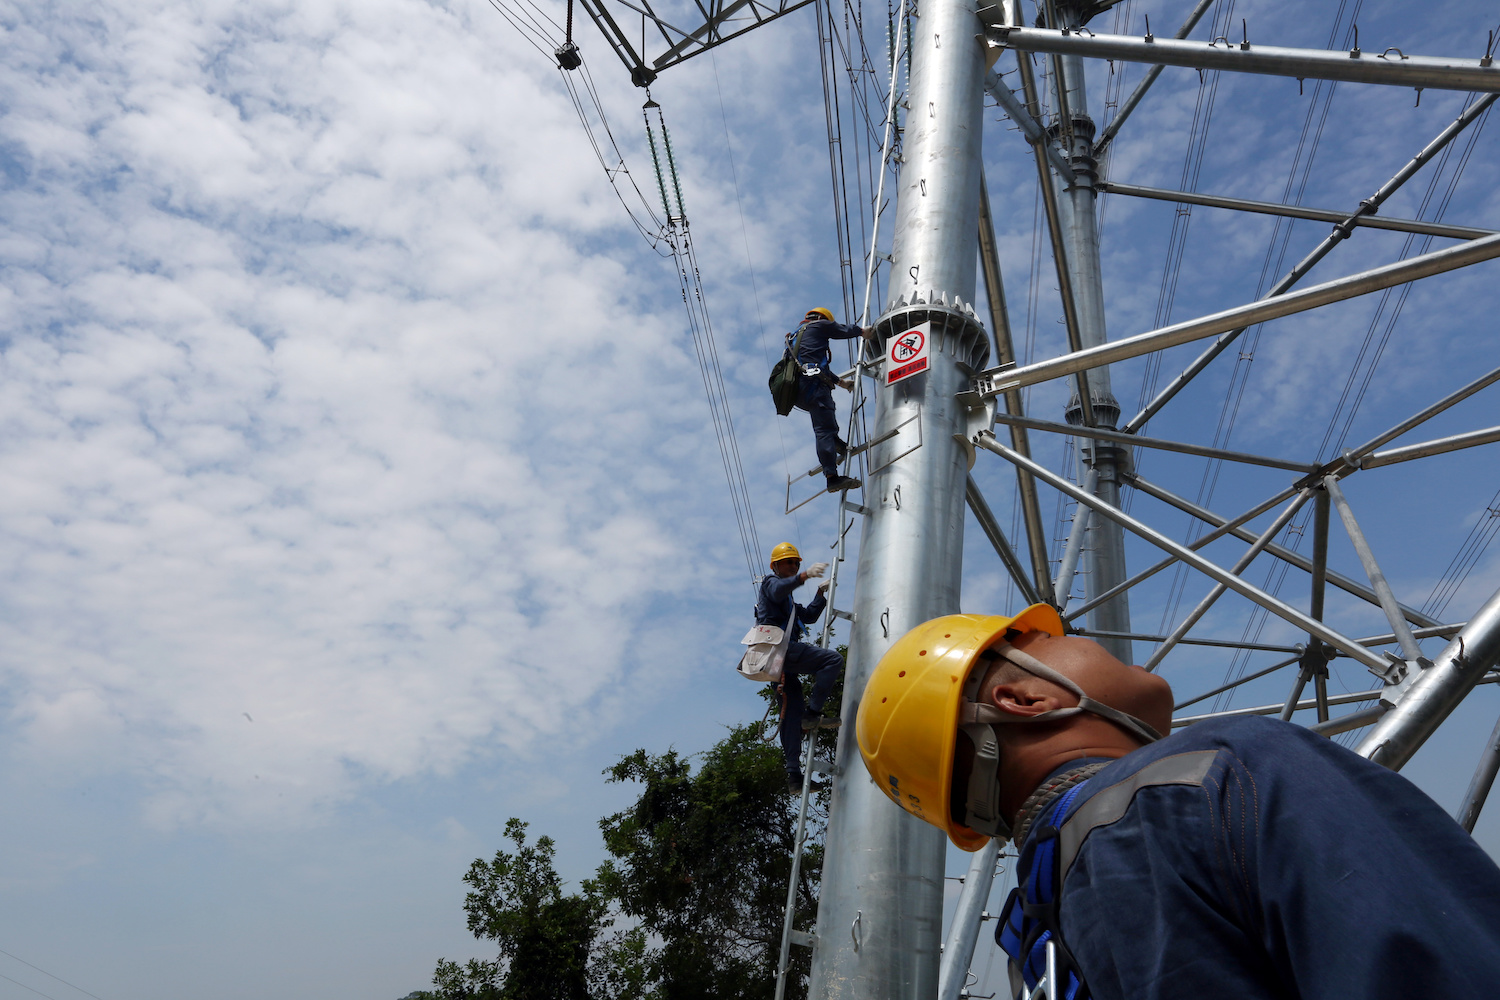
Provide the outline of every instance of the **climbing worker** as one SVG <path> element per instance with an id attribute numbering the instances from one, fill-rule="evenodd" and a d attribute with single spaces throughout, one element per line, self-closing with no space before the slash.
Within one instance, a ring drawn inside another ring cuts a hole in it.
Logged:
<path id="1" fill-rule="evenodd" d="M 816 729 L 838 727 L 840 719 L 822 717 L 825 703 L 843 663 L 842 657 L 834 650 L 819 647 L 800 641 L 803 626 L 817 621 L 827 604 L 826 593 L 830 580 L 824 578 L 817 586 L 813 600 L 805 607 L 794 603 L 793 591 L 807 580 L 823 578 L 828 568 L 828 563 L 816 563 L 801 571 L 801 554 L 792 543 L 784 542 L 773 547 L 770 559 L 771 574 L 761 579 L 755 614 L 757 623 L 785 627 L 789 619 L 794 620 L 785 659 L 781 684 L 780 741 L 784 752 L 788 789 L 793 792 L 801 792 L 804 778 L 800 765 L 802 733 Z M 810 674 L 813 678 L 813 688 L 805 706 L 801 677 Z"/>
<path id="2" fill-rule="evenodd" d="M 809 412 L 814 433 L 817 457 L 827 481 L 827 491 L 831 494 L 861 487 L 860 479 L 839 474 L 838 465 L 848 451 L 848 444 L 840 437 L 832 388 L 835 384 L 852 391 L 853 383 L 850 379 L 841 380 L 833 373 L 829 341 L 862 337 L 874 341 L 874 328 L 836 323 L 829 308 L 818 307 L 808 311 L 797 330 L 785 336 L 789 350 L 795 345 L 795 359 L 801 368 L 796 406 Z"/>
<path id="3" fill-rule="evenodd" d="M 1065 636 L 1056 610 L 1040 603 L 1013 617 L 952 615 L 925 622 L 896 642 L 876 666 L 861 697 L 855 729 L 863 759 L 877 786 L 907 811 L 942 830 L 962 849 L 976 851 L 991 837 L 1011 838 L 1019 850 L 1017 884 L 998 922 L 996 940 L 1010 957 L 1011 995 L 1027 995 L 1055 964 L 1056 980 L 1046 995 L 1081 1000 L 1184 1000 L 1223 995 L 1237 1000 L 1434 997 L 1492 999 L 1500 982 L 1500 869 L 1469 835 L 1408 780 L 1302 727 L 1258 716 L 1207 720 L 1167 736 L 1174 697 L 1165 679 L 1117 660 L 1092 640 Z"/>

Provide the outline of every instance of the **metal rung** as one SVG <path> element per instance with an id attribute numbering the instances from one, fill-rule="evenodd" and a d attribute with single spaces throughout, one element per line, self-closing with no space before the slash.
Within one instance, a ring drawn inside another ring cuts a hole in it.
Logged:
<path id="1" fill-rule="evenodd" d="M 836 777 L 842 773 L 842 769 L 837 765 L 829 760 L 821 758 L 813 758 L 812 763 L 812 768 L 814 772 Z"/>
<path id="2" fill-rule="evenodd" d="M 900 426 L 864 443 L 852 446 L 848 450 L 847 454 L 851 456 L 859 455 L 873 447 L 897 436 L 900 432 Z M 822 472 L 821 466 L 809 470 L 803 478 L 809 478 L 817 475 Z M 910 418 L 901 425 L 911 422 Z"/>
<path id="3" fill-rule="evenodd" d="M 836 618 L 841 618 L 854 623 L 856 619 L 855 613 L 834 608 L 831 612 L 832 616 Z"/>
<path id="4" fill-rule="evenodd" d="M 815 934 L 811 932 L 792 929 L 790 933 L 790 940 L 793 945 L 810 948 L 814 946 L 816 939 Z"/>

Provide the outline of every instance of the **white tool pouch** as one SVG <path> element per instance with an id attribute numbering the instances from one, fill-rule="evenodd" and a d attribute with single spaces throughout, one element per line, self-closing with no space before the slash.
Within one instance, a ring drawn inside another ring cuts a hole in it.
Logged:
<path id="1" fill-rule="evenodd" d="M 786 630 L 773 625 L 758 624 L 751 628 L 742 640 L 742 644 L 749 647 L 743 655 L 737 669 L 742 676 L 751 681 L 776 683 L 782 681 L 784 662 L 791 633 L 791 626 L 797 610 L 793 605 L 793 618 L 789 618 Z"/>

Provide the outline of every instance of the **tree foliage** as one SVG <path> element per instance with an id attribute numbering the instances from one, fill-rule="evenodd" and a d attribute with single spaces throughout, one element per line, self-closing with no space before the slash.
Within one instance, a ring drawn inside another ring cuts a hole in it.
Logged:
<path id="1" fill-rule="evenodd" d="M 509 819 L 504 834 L 514 850 L 499 849 L 491 861 L 475 860 L 464 879 L 470 888 L 464 906 L 471 933 L 498 946 L 495 960 L 438 961 L 432 991 L 412 996 L 425 1000 L 769 1000 L 773 996 L 795 839 L 797 797 L 787 797 L 781 749 L 773 739 L 780 700 L 770 697 L 769 729 L 758 723 L 733 728 L 727 737 L 702 754 L 687 756 L 672 750 L 657 756 L 638 749 L 604 772 L 609 782 L 637 782 L 641 791 L 633 806 L 599 821 L 609 859 L 575 892 L 567 893 L 556 871 L 554 842 L 546 835 L 528 845 L 524 821 Z M 819 787 L 811 802 L 795 900 L 794 927 L 810 931 L 816 910 L 828 792 Z M 786 996 L 795 1000 L 806 997 L 810 954 L 794 946 Z M 819 733 L 818 755 L 833 757 L 835 733 Z"/>
<path id="2" fill-rule="evenodd" d="M 757 739 L 757 726 L 741 726 L 703 755 L 695 773 L 691 760 L 672 751 L 655 757 L 638 750 L 606 772 L 611 781 L 635 781 L 643 788 L 634 806 L 600 821 L 610 859 L 599 869 L 598 884 L 626 916 L 638 920 L 658 944 L 647 957 L 661 1000 L 683 1000 L 710 995 L 728 1000 L 757 1000 L 773 995 L 797 817 L 786 794 L 780 750 Z M 821 846 L 806 847 L 798 882 L 796 927 L 807 929 L 812 921 L 821 866 Z M 788 996 L 805 994 L 808 954 L 795 948 Z"/>
<path id="3" fill-rule="evenodd" d="M 590 960 L 601 932 L 607 925 L 608 904 L 592 882 L 585 882 L 580 893 L 563 894 L 563 884 L 554 867 L 555 847 L 550 837 L 540 837 L 533 846 L 526 843 L 527 824 L 514 817 L 507 822 L 504 836 L 516 846 L 513 854 L 499 849 L 491 861 L 475 860 L 463 880 L 470 886 L 464 905 L 469 930 L 479 939 L 495 941 L 499 953 L 495 961 L 471 960 L 465 965 L 440 959 L 434 976 L 435 996 L 447 1000 L 593 1000 L 595 993 L 590 988 Z"/>

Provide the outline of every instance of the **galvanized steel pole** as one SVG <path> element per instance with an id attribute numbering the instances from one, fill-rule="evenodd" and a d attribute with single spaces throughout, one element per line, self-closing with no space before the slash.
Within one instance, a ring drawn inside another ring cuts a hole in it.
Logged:
<path id="1" fill-rule="evenodd" d="M 917 418 L 921 445 L 909 451 L 902 434 L 870 450 L 871 472 L 863 490 L 864 520 L 839 745 L 810 981 L 810 995 L 825 1000 L 932 1000 L 938 988 L 946 840 L 939 830 L 898 809 L 869 779 L 861 763 L 853 723 L 870 671 L 893 642 L 912 627 L 939 615 L 958 612 L 969 451 L 964 445 L 969 411 L 955 398 L 968 382 L 961 367 L 987 357 L 987 336 L 968 305 L 975 298 L 985 54 L 975 0 L 925 0 L 912 23 L 912 57 L 888 304 L 876 327 L 882 339 L 926 318 L 934 324 L 929 370 L 879 390 L 875 403 L 873 439 Z"/>
<path id="2" fill-rule="evenodd" d="M 1066 120 L 1059 123 L 1058 132 L 1076 179 L 1059 197 L 1082 347 L 1086 349 L 1105 345 L 1107 335 L 1096 206 L 1098 169 L 1094 153 L 1095 122 L 1090 118 L 1082 58 L 1064 54 L 1057 59 L 1058 72 L 1053 80 L 1058 106 Z M 1112 589 L 1126 578 L 1124 532 L 1118 524 L 1096 517 L 1086 524 L 1086 595 L 1090 600 Z M 1088 468 L 1093 493 L 1112 506 L 1120 507 L 1121 471 L 1130 467 L 1129 446 L 1079 436 L 1075 440 L 1080 468 Z M 1065 415 L 1068 423 L 1116 428 L 1121 410 L 1112 390 L 1108 367 L 1099 367 L 1086 372 L 1091 407 L 1079 399 L 1070 404 Z M 1099 632 L 1130 633 L 1129 593 L 1123 591 L 1097 605 L 1088 615 L 1088 628 Z M 1076 28 L 1086 20 L 1083 5 L 1074 0 L 1058 2 L 1056 14 L 1066 28 Z M 1134 662 L 1131 640 L 1103 635 L 1097 641 L 1124 663 Z M 1059 591 L 1059 601 L 1066 601 L 1067 593 Z M 1091 410 L 1094 420 L 1084 420 Z"/>

